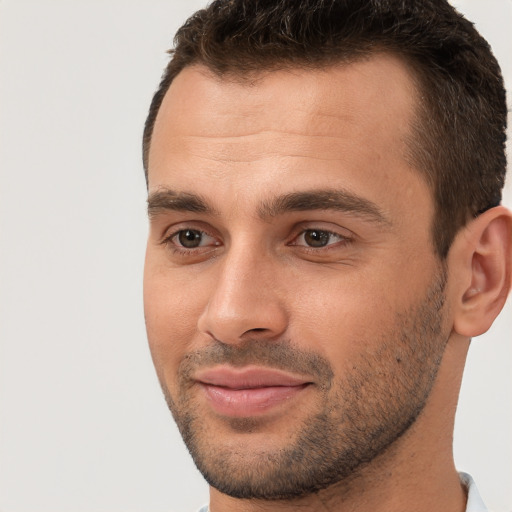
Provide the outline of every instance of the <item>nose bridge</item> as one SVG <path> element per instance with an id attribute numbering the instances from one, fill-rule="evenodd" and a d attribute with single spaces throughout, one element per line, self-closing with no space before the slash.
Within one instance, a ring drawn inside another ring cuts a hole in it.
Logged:
<path id="1" fill-rule="evenodd" d="M 275 285 L 279 270 L 279 264 L 273 257 L 251 243 L 240 241 L 231 244 L 221 260 L 215 263 L 216 280 L 205 309 L 199 319 L 198 326 L 199 330 L 224 343 L 235 343 L 247 337 L 260 337 L 271 338 L 279 336 L 286 328 L 287 320 L 284 305 Z"/>

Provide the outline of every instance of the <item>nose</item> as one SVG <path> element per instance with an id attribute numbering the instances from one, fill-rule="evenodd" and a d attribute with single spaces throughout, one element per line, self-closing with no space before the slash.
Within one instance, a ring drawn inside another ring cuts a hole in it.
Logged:
<path id="1" fill-rule="evenodd" d="M 198 321 L 198 330 L 223 343 L 234 344 L 242 342 L 246 339 L 271 340 L 281 338 L 287 327 L 288 319 L 283 297 L 279 294 L 279 265 L 271 261 L 271 257 L 258 255 L 248 247 L 231 248 L 228 254 L 215 263 L 213 271 L 216 275 L 208 301 Z"/>

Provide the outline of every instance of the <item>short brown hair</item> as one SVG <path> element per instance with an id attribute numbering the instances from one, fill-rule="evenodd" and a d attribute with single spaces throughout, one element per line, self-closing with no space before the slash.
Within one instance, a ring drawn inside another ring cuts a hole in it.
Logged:
<path id="1" fill-rule="evenodd" d="M 257 71 L 284 68 L 313 68 L 325 67 L 385 51 L 401 57 L 413 71 L 421 98 L 409 145 L 412 163 L 420 170 L 432 189 L 436 210 L 433 226 L 433 238 L 435 249 L 441 258 L 446 257 L 455 234 L 471 218 L 500 203 L 506 168 L 505 148 L 507 115 L 505 91 L 499 66 L 488 44 L 469 21 L 465 19 L 445 0 L 215 0 L 206 8 L 195 13 L 177 32 L 172 56 L 152 101 L 145 126 L 143 140 L 143 160 L 147 179 L 148 156 L 154 124 L 163 99 L 171 83 L 180 71 L 193 64 L 201 64 L 220 76 L 228 74 L 241 78 Z"/>

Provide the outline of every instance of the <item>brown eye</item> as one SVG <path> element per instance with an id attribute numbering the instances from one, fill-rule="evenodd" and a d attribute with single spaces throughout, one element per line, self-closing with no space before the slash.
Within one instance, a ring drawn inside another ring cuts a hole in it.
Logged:
<path id="1" fill-rule="evenodd" d="M 200 246 L 202 241 L 203 235 L 202 231 L 188 229 L 180 231 L 176 236 L 176 239 L 179 245 L 186 248 L 196 248 Z"/>
<path id="2" fill-rule="evenodd" d="M 303 235 L 304 241 L 308 246 L 313 247 L 323 247 L 327 245 L 331 241 L 332 234 L 326 231 L 316 230 L 306 230 Z"/>

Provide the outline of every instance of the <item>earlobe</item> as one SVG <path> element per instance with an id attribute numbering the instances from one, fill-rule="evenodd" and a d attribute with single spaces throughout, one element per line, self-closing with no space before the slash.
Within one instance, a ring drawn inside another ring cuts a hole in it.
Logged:
<path id="1" fill-rule="evenodd" d="M 459 287 L 456 291 L 454 317 L 454 330 L 462 336 L 473 337 L 482 334 L 488 330 L 505 303 L 512 284 L 512 213 L 504 207 L 500 206 L 490 209 L 469 223 L 456 237 L 453 254 L 450 263 L 459 277 Z"/>

